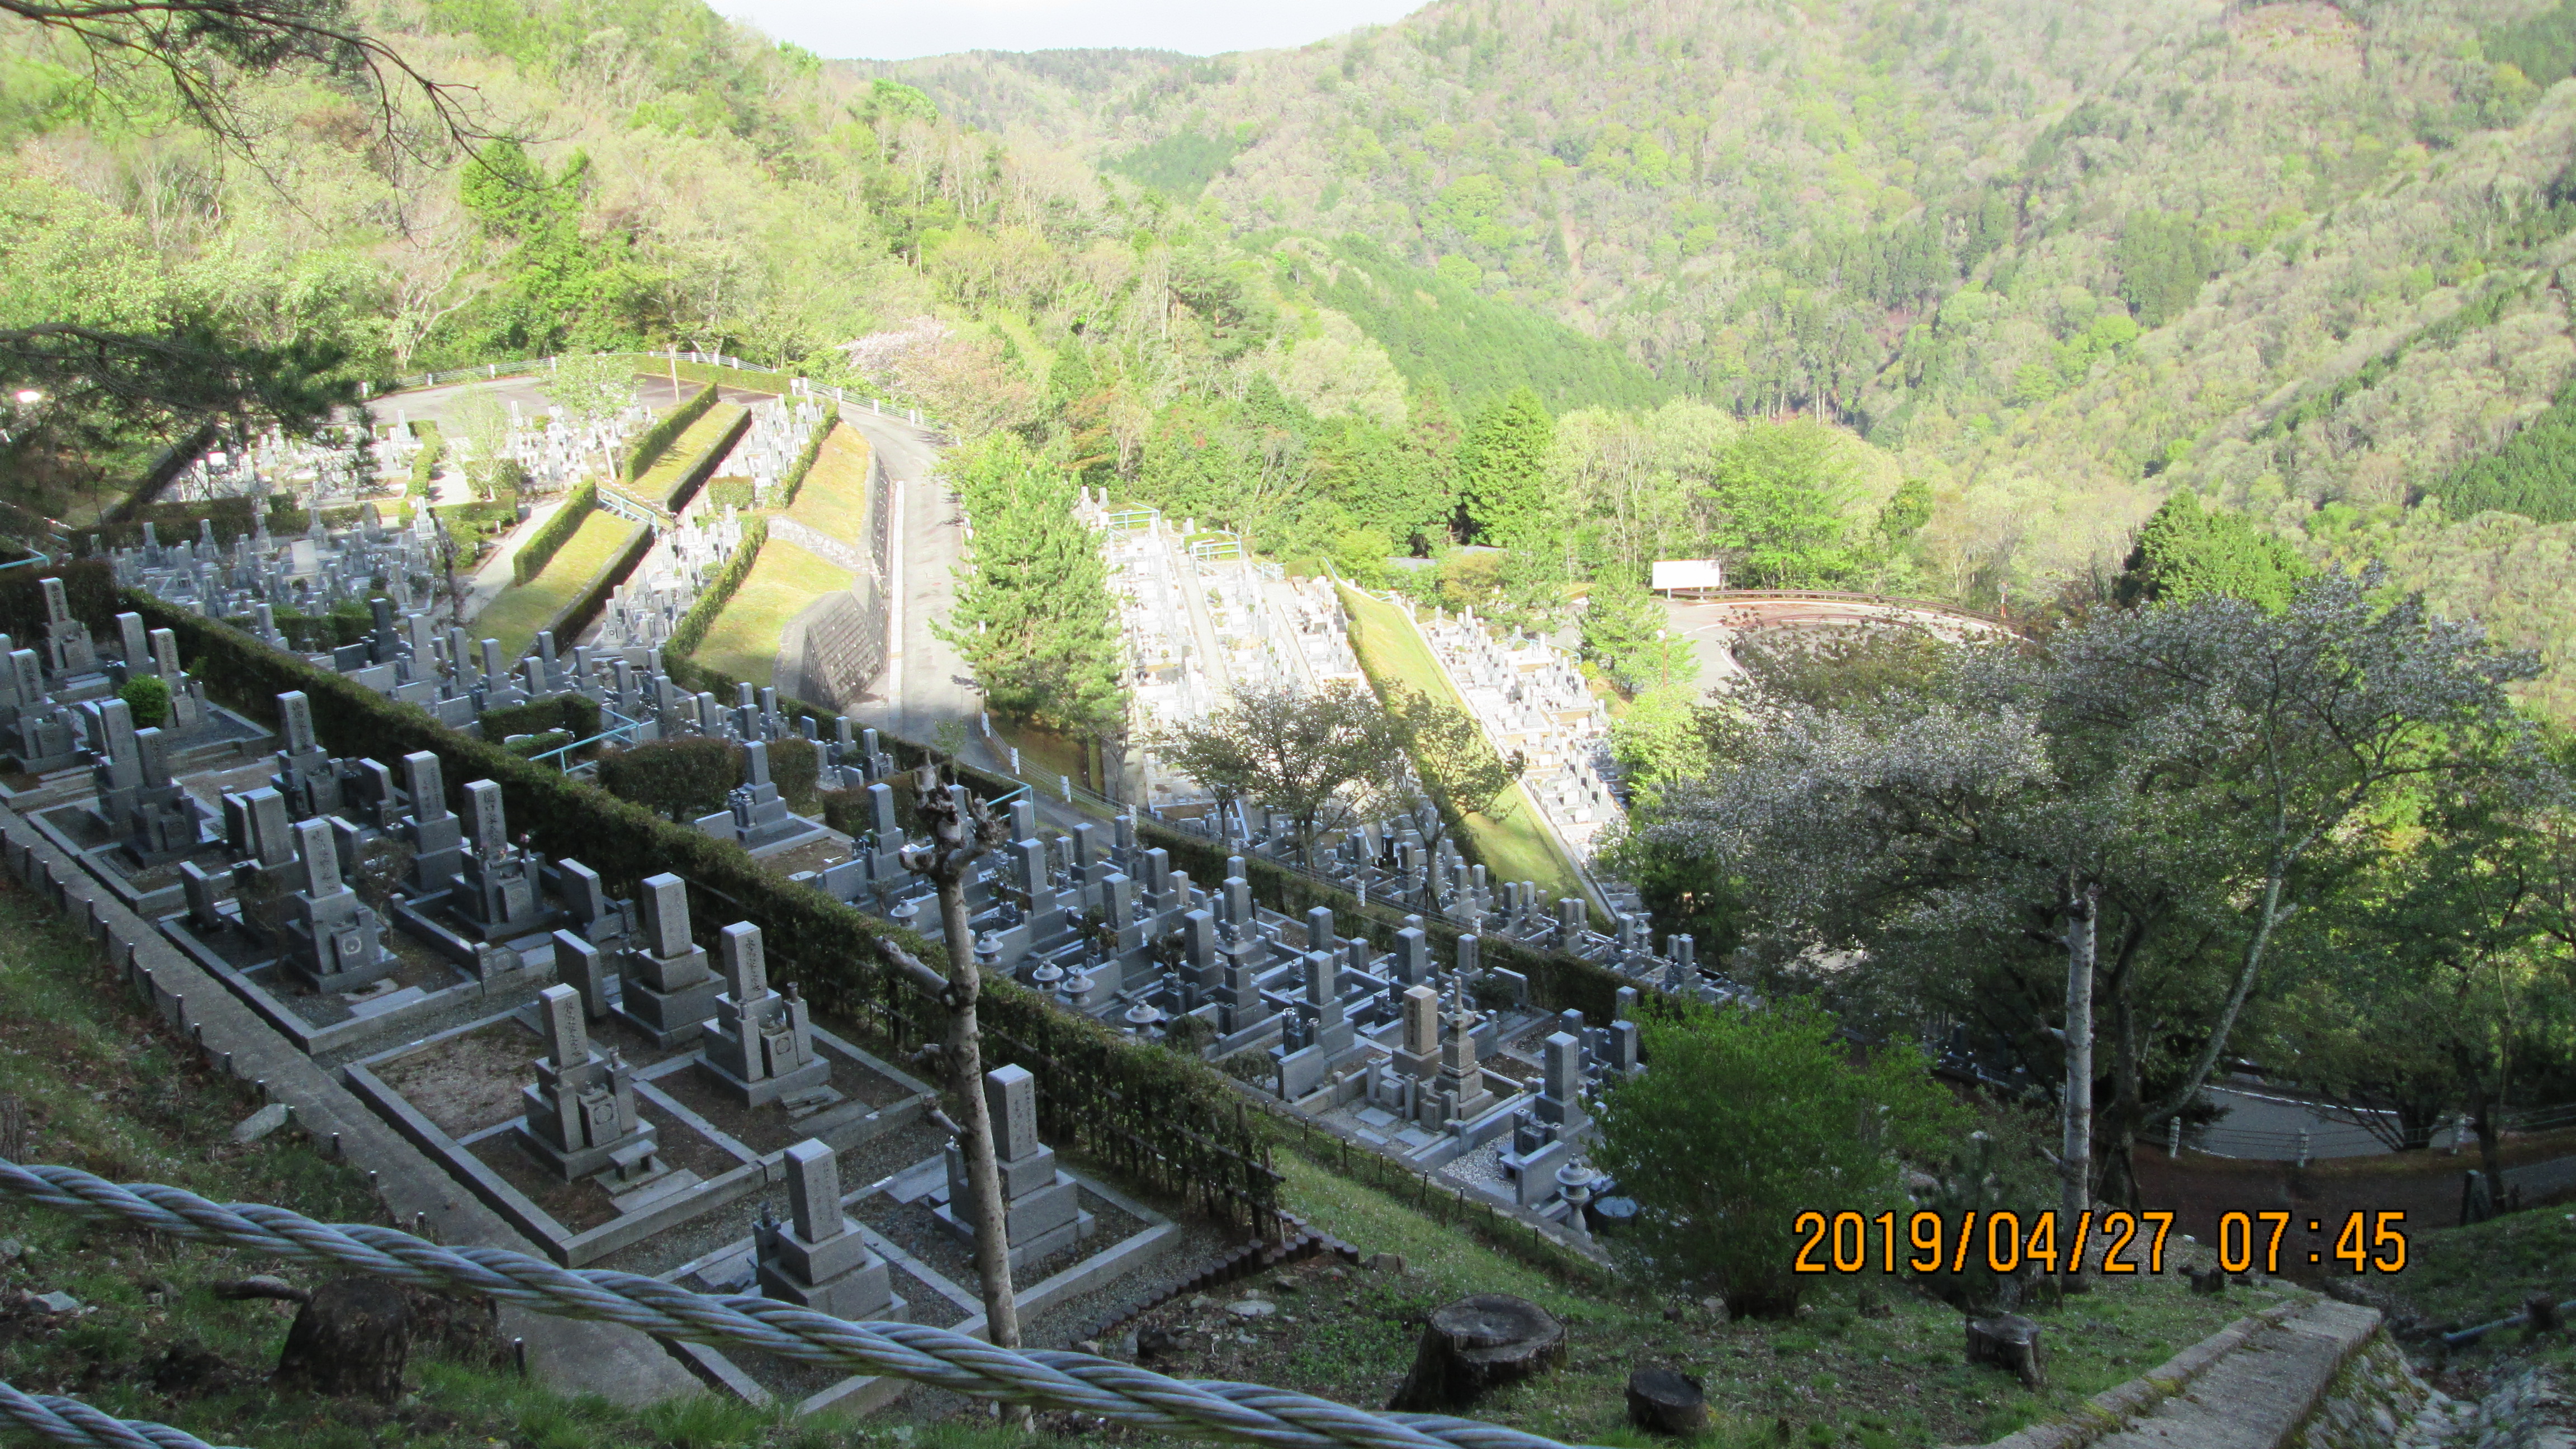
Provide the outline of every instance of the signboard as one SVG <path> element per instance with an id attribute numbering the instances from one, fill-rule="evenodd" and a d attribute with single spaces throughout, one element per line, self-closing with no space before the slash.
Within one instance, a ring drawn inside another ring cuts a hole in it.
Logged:
<path id="1" fill-rule="evenodd" d="M 1651 587 L 1658 591 L 1690 589 L 1723 589 L 1722 565 L 1716 560 L 1658 560 L 1651 565 Z"/>

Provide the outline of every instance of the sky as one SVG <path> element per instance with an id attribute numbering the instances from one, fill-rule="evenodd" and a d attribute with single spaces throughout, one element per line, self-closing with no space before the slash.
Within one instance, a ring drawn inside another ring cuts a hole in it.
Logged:
<path id="1" fill-rule="evenodd" d="M 1306 0 L 1294 5 L 1245 4 L 1240 0 L 716 0 L 717 9 L 830 58 L 901 59 L 972 49 L 1028 50 L 1079 47 L 1150 47 L 1196 54 L 1302 45 L 1367 24 L 1391 22 L 1419 7 L 1426 0 Z"/>

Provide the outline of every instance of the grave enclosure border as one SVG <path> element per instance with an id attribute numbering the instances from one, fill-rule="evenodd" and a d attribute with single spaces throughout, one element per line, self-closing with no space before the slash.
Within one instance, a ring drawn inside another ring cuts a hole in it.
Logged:
<path id="1" fill-rule="evenodd" d="M 668 871 L 761 924 L 773 959 L 823 1011 L 864 1029 L 899 1059 L 911 1045 L 944 1038 L 944 1019 L 872 945 L 884 940 L 944 967 L 944 947 L 769 874 L 740 849 L 436 723 L 428 714 L 277 651 L 227 626 L 133 589 L 121 601 L 153 627 L 174 629 L 197 678 L 247 716 L 274 724 L 276 694 L 299 689 L 307 695 L 318 735 L 387 759 L 421 750 L 439 755 L 452 807 L 463 805 L 463 785 L 487 777 L 504 785 L 512 824 L 552 853 L 575 855 L 623 894 L 646 877 Z M 1006 980 L 992 980 L 983 989 L 982 1034 L 1046 1078 L 1041 1110 L 1046 1131 L 1172 1198 L 1197 1201 L 1219 1220 L 1267 1235 L 1277 1231 L 1278 1185 L 1262 1140 L 1222 1076 L 1203 1063 L 1123 1036 Z M 700 931 L 711 937 L 721 913 L 693 913 Z"/>

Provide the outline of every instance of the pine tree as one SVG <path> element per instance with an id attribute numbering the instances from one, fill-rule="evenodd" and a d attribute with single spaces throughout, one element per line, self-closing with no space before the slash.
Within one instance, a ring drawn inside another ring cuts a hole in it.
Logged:
<path id="1" fill-rule="evenodd" d="M 2314 570 L 2287 542 L 2266 532 L 2245 515 L 2228 510 L 2204 510 L 2196 495 L 2185 489 L 2177 492 L 2142 525 L 2116 590 L 2122 602 L 2187 603 L 2213 594 L 2242 598 L 2276 612 L 2286 607 L 2294 586 Z"/>
<path id="2" fill-rule="evenodd" d="M 1468 428 L 1459 453 L 1458 468 L 1462 505 L 1479 542 L 1507 548 L 1533 548 L 1544 541 L 1555 513 L 1549 498 L 1546 467 L 1554 442 L 1554 423 L 1534 391 L 1523 385 L 1487 406 Z"/>
<path id="3" fill-rule="evenodd" d="M 952 455 L 952 467 L 976 534 L 950 619 L 932 627 L 969 662 L 993 710 L 1012 720 L 1094 738 L 1115 732 L 1124 718 L 1120 633 L 1096 536 L 1074 517 L 1076 485 L 1058 472 L 1035 466 L 1016 437 L 996 435 Z"/>

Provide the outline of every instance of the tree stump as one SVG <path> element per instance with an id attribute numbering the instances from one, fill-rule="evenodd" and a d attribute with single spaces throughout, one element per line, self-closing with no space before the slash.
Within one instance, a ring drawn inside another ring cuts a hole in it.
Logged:
<path id="1" fill-rule="evenodd" d="M 2554 1293 L 2544 1291 L 2529 1295 L 2524 1305 L 2525 1325 L 2528 1332 L 2535 1334 L 2554 1332 L 2561 1328 L 2561 1313 Z"/>
<path id="2" fill-rule="evenodd" d="M 1465 1298 L 1436 1310 L 1425 1325 L 1411 1371 L 1388 1406 L 1393 1411 L 1429 1412 L 1464 1407 L 1489 1389 L 1522 1379 L 1562 1362 L 1567 1349 L 1564 1326 L 1537 1305 L 1510 1295 L 1486 1294 Z"/>
<path id="3" fill-rule="evenodd" d="M 2185 1270 L 2191 1286 L 2191 1291 L 2196 1294 L 2219 1296 L 2224 1294 L 2228 1276 L 2223 1269 L 2213 1265 L 2205 1268 L 2189 1268 Z"/>
<path id="4" fill-rule="evenodd" d="M 388 1404 L 400 1397 L 414 1320 L 404 1289 L 380 1279 L 352 1277 L 329 1282 L 314 1291 L 291 1325 L 278 1365 L 277 1381 L 335 1395 L 365 1394 Z"/>
<path id="5" fill-rule="evenodd" d="M 2027 1317 L 2009 1314 L 1969 1320 L 1966 1325 L 1966 1362 L 1970 1364 L 1993 1364 L 2015 1374 L 2025 1386 L 2037 1391 L 2045 1384 L 2040 1347 L 2041 1325 Z"/>
<path id="6" fill-rule="evenodd" d="M 1626 1385 L 1626 1404 L 1630 1423 L 1655 1432 L 1680 1436 L 1695 1435 L 1707 1427 L 1707 1405 L 1700 1379 L 1666 1368 L 1644 1368 L 1632 1373 Z"/>

